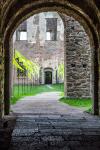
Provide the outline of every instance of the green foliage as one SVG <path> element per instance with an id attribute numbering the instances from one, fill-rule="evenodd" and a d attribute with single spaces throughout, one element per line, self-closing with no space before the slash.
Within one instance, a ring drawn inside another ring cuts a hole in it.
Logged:
<path id="1" fill-rule="evenodd" d="M 59 64 L 58 68 L 58 72 L 59 78 L 60 76 L 63 80 L 64 78 L 64 63 L 60 63 L 62 64 Z"/>
<path id="2" fill-rule="evenodd" d="M 34 62 L 29 60 L 20 53 L 19 51 L 15 50 L 15 55 L 13 59 L 13 65 L 17 68 L 21 70 L 23 70 L 23 68 L 19 65 L 21 64 L 18 64 L 17 60 L 18 58 L 19 62 L 22 62 L 24 67 L 25 67 L 25 68 L 27 72 L 27 74 L 30 79 L 36 75 L 39 76 L 39 69 L 40 69 L 38 64 Z"/>
<path id="3" fill-rule="evenodd" d="M 17 68 L 21 70 L 23 70 L 23 69 L 18 63 L 14 57 L 13 58 L 13 65 Z"/>
<path id="4" fill-rule="evenodd" d="M 64 95 L 64 84 L 62 83 L 58 83 L 60 84 L 52 84 L 51 87 L 56 91 L 62 92 Z"/>
<path id="5" fill-rule="evenodd" d="M 93 114 L 93 111 L 91 106 L 90 108 L 89 108 L 84 112 L 88 113 Z"/>
<path id="6" fill-rule="evenodd" d="M 50 86 L 53 88 L 50 88 L 46 85 L 37 85 L 33 86 L 29 85 L 25 85 L 24 87 L 21 85 L 17 86 L 19 85 L 14 85 L 13 88 L 13 95 L 14 95 L 11 99 L 11 104 L 15 104 L 20 98 L 27 96 L 35 95 L 43 92 L 50 92 L 57 91 L 62 92 L 64 89 L 64 84 L 54 84 Z M 23 92 L 24 90 L 24 94 Z"/>
<path id="7" fill-rule="evenodd" d="M 11 98 L 11 104 L 15 104 L 19 99 L 20 101 L 20 98 L 27 96 L 35 95 L 43 92 L 50 92 L 57 91 L 61 92 L 62 95 L 60 96 L 64 96 L 64 84 L 55 84 L 51 85 L 52 88 L 47 87 L 49 86 L 44 85 L 40 85 L 34 86 L 28 85 L 24 86 L 24 95 L 23 93 L 23 89 L 22 91 L 23 87 L 21 85 L 17 86 L 16 84 L 14 87 L 14 97 Z M 90 99 L 77 99 L 79 98 L 75 99 L 65 98 L 64 97 L 59 100 L 59 101 L 69 105 L 72 106 L 74 106 L 80 108 L 84 108 L 84 110 L 88 111 L 86 112 L 91 112 L 92 102 L 92 100 Z"/>
<path id="8" fill-rule="evenodd" d="M 74 98 L 70 99 L 71 98 L 64 98 L 64 97 L 60 99 L 60 103 L 61 102 L 68 104 L 68 105 L 77 107 L 82 108 L 82 107 L 86 109 L 84 110 L 90 109 L 92 106 L 92 100 L 88 98 L 89 99 L 82 99 L 76 98 L 78 99 Z"/>

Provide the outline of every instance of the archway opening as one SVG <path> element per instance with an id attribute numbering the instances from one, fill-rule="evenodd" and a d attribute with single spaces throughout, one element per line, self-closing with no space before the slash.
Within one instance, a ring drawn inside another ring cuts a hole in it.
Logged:
<path id="1" fill-rule="evenodd" d="M 26 20 L 18 27 L 14 33 L 13 38 L 13 66 L 12 81 L 12 89 L 13 93 L 12 94 L 11 103 L 16 103 L 14 99 L 19 98 L 22 96 L 32 95 L 32 91 L 34 96 L 39 90 L 40 94 L 41 92 L 52 91 L 56 91 L 55 87 L 60 87 L 62 92 L 64 92 L 64 27 L 63 22 L 61 18 L 57 12 L 41 12 L 43 13 L 36 14 L 32 16 Z M 44 85 L 51 84 L 51 86 L 46 86 Z M 28 66 L 27 64 L 28 61 Z"/>
<path id="2" fill-rule="evenodd" d="M 18 50 L 25 56 L 23 57 L 27 57 L 31 60 L 34 60 L 34 62 L 39 59 L 37 62 L 40 66 L 39 74 L 35 75 L 36 76 L 31 75 L 31 81 L 27 76 L 27 71 L 26 72 L 24 68 L 21 64 L 24 63 L 19 60 L 17 62 L 24 70 L 20 70 L 20 68 L 17 69 L 17 77 L 18 78 L 14 77 L 14 82 L 18 84 L 17 87 L 17 92 L 20 97 L 20 91 L 24 97 L 27 92 L 26 91 L 30 89 L 31 93 L 34 86 L 34 85 L 45 84 L 56 84 L 65 82 L 64 83 L 64 89 L 62 85 L 61 85 L 59 89 L 56 85 L 54 89 L 56 86 L 58 91 L 60 89 L 63 93 L 62 95 L 66 98 L 70 99 L 70 101 L 73 99 L 80 100 L 83 99 L 84 103 L 86 98 L 89 102 L 89 106 L 92 105 L 91 96 L 92 85 L 91 82 L 92 79 L 91 74 L 91 48 L 89 38 L 83 27 L 72 17 L 64 15 L 65 14 L 59 14 L 59 16 L 57 12 L 43 12 L 39 14 L 37 14 L 26 21 L 23 22 L 17 29 L 14 34 L 13 41 L 14 39 L 15 43 L 13 46 L 14 50 Z M 63 19 L 64 26 L 63 29 L 61 23 Z M 57 17 L 52 18 L 53 15 Z M 15 59 L 20 59 L 16 57 L 15 55 Z M 52 87 L 49 87 L 51 91 Z M 25 63 L 26 69 L 27 70 L 27 67 Z M 39 57 L 35 56 L 38 55 Z M 56 25 L 59 24 L 59 26 Z M 39 17 L 40 14 L 40 19 Z M 27 86 L 29 85 L 30 87 Z"/>
<path id="3" fill-rule="evenodd" d="M 11 86 L 10 77 L 10 65 L 12 53 L 10 46 L 11 46 L 11 37 L 13 33 L 18 26 L 22 22 L 29 17 L 38 13 L 46 11 L 56 11 L 60 14 L 69 15 L 74 17 L 78 21 L 82 24 L 90 39 L 92 56 L 91 63 L 91 78 L 92 100 L 93 114 L 97 115 L 100 114 L 100 108 L 99 103 L 100 99 L 99 81 L 99 75 L 100 77 L 99 68 L 100 65 L 99 60 L 100 43 L 99 45 L 100 37 L 99 26 L 100 22 L 99 15 L 99 0 L 94 1 L 84 0 L 80 1 L 70 0 L 65 1 L 65 0 L 34 0 L 21 0 L 21 3 L 17 0 L 7 0 L 1 2 L 0 15 L 1 24 L 0 29 L 0 117 L 3 116 L 3 112 L 5 109 L 5 114 L 9 114 Z M 100 124 L 98 120 L 92 118 L 93 129 L 91 123 L 91 118 L 86 119 L 85 117 L 80 118 L 80 113 L 78 118 L 74 116 L 72 120 L 72 115 L 66 115 L 68 116 L 60 115 L 51 116 L 49 115 L 40 115 L 39 113 L 38 117 L 33 115 L 29 117 L 25 116 L 18 117 L 16 127 L 13 133 L 13 137 L 11 145 L 11 149 L 15 148 L 16 149 L 24 149 L 22 148 L 31 149 L 68 149 L 76 149 L 82 149 L 80 148 L 87 149 L 92 149 L 98 147 L 99 140 L 97 135 L 96 139 L 96 133 L 99 133 L 99 128 Z M 83 80 L 82 82 L 82 86 L 85 87 L 86 83 L 84 83 L 84 79 L 88 79 L 84 77 L 83 70 L 88 70 L 88 65 L 87 61 L 80 61 L 83 59 L 80 59 L 82 53 L 78 53 L 77 61 L 81 62 L 78 65 L 72 59 L 71 65 L 67 65 L 66 69 L 67 73 L 64 74 L 67 75 L 69 69 L 68 67 L 72 67 L 72 73 L 68 75 L 64 83 L 69 83 L 64 85 L 67 87 L 65 88 L 70 87 L 68 91 L 65 90 L 66 96 L 71 96 L 74 92 L 74 96 L 78 94 L 79 97 L 87 91 L 80 93 L 80 88 L 75 87 L 80 85 L 80 79 L 77 78 L 75 71 L 79 68 Z M 80 45 L 83 43 L 77 40 L 73 41 L 73 35 L 69 33 L 70 40 L 67 36 L 67 41 L 71 41 L 67 46 L 67 49 L 75 43 Z M 67 31 L 65 35 L 74 29 L 73 25 L 70 30 L 65 30 Z M 49 32 L 47 34 L 48 40 L 51 37 Z M 92 131 L 94 131 L 94 125 L 95 127 L 95 137 Z M 91 143 L 91 137 L 93 140 L 92 145 L 88 145 Z M 74 47 L 71 52 L 73 57 Z M 50 95 L 45 95 L 50 99 L 51 99 Z M 22 33 L 25 37 L 26 40 L 26 33 Z M 68 62 L 68 59 L 72 57 L 67 57 L 66 61 Z M 41 105 L 42 110 L 44 110 L 43 106 L 46 105 Z M 70 75 L 74 73 L 74 78 Z M 76 83 L 72 80 L 74 79 L 77 81 Z M 68 55 L 68 51 L 64 53 Z M 3 143 L 1 146 L 7 145 Z M 4 58 L 5 60 L 5 68 L 4 65 Z M 5 80 L 4 77 L 4 70 L 5 72 Z M 6 123 L 4 127 L 8 126 Z M 74 82 L 68 82 L 69 80 Z M 3 107 L 5 102 L 5 108 Z M 48 110 L 48 104 L 46 108 Z M 21 39 L 23 37 L 21 34 Z M 56 104 L 52 107 L 54 108 Z M 73 108 L 71 112 L 73 113 Z M 91 136 L 89 135 L 91 131 Z M 73 131 L 73 134 L 70 132 Z M 76 88 L 78 92 L 76 92 Z M 40 109 L 38 113 L 42 111 L 40 111 Z"/>
<path id="4" fill-rule="evenodd" d="M 88 19 L 89 18 L 85 18 L 84 14 L 81 14 L 79 9 L 79 14 L 77 10 L 76 13 L 74 9 L 72 10 L 68 10 L 70 9 L 66 10 L 65 6 L 64 8 L 62 7 L 63 3 L 62 3 L 61 7 L 58 2 L 57 5 L 59 7 L 54 7 L 52 9 L 53 3 L 50 3 L 50 6 L 49 3 L 46 3 L 46 7 L 44 8 L 42 4 L 42 7 L 43 9 L 38 10 L 37 7 L 33 9 L 34 5 L 32 6 L 32 10 L 33 10 L 30 14 L 30 10 L 31 9 L 26 9 L 21 12 L 24 13 L 25 17 L 20 16 L 22 17 L 21 18 L 19 17 L 20 15 L 19 13 L 17 17 L 16 15 L 13 21 L 17 22 L 16 23 L 16 27 L 15 28 L 17 27 L 19 23 L 20 23 L 27 18 L 33 14 L 35 14 L 37 12 L 45 11 L 46 9 L 46 8 L 50 11 L 51 11 L 51 7 L 53 12 L 55 9 L 58 12 L 62 14 L 62 13 L 71 15 L 72 16 L 76 18 L 76 20 L 77 20 L 82 23 L 88 34 L 90 38 L 91 47 L 94 49 L 95 48 L 97 50 L 97 42 L 94 41 L 96 41 L 94 37 L 95 37 L 96 34 L 95 33 L 91 25 L 89 24 Z M 98 77 L 98 64 L 97 55 L 97 51 L 94 51 L 96 52 L 94 56 L 93 54 L 93 62 L 97 61 L 96 62 L 96 64 L 92 71 L 94 72 L 92 73 L 93 81 L 92 79 L 93 85 L 93 93 L 92 91 L 93 95 L 93 107 L 95 114 L 98 114 L 98 91 L 97 93 L 98 89 L 98 80 L 97 82 L 96 77 Z M 13 24 L 7 28 L 7 34 L 5 34 L 8 39 L 11 39 L 11 36 L 14 30 L 15 30 L 14 27 L 15 25 Z M 9 100 L 9 97 L 10 93 L 5 95 L 5 101 L 7 101 L 8 98 Z M 9 49 L 9 45 L 3 44 L 5 45 L 5 49 Z M 5 103 L 5 105 L 9 106 L 9 104 L 6 104 L 10 102 L 6 102 Z M 7 82 L 8 86 L 9 81 L 7 81 L 6 83 L 5 81 L 5 85 L 6 85 Z M 68 5 L 68 8 L 72 6 L 70 5 Z M 8 62 L 9 64 L 9 59 L 5 62 Z M 6 88 L 7 86 L 5 86 L 5 91 L 6 91 Z M 8 79 L 5 76 L 6 80 Z M 96 43 L 94 46 L 94 42 Z M 75 14 L 73 13 L 74 11 L 75 13 Z M 95 64 L 91 65 L 94 66 L 94 65 Z M 87 65 L 82 65 L 85 66 Z M 8 72 L 9 74 L 9 69 Z M 25 11 L 27 10 L 27 12 Z M 41 7 L 41 4 L 40 5 Z M 93 35 L 95 36 L 92 36 Z M 8 55 L 9 57 L 9 54 Z M 73 64 L 72 65 L 73 67 Z M 6 70 L 7 72 L 7 69 Z M 6 76 L 6 73 L 5 74 Z M 6 109 L 6 106 L 5 107 Z"/>

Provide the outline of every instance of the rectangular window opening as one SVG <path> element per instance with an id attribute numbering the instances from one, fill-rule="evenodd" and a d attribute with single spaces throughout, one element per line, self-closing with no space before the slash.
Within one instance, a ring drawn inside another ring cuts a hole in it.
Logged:
<path id="1" fill-rule="evenodd" d="M 27 32 L 25 31 L 21 31 L 20 34 L 20 40 L 27 40 Z"/>
<path id="2" fill-rule="evenodd" d="M 25 21 L 20 25 L 19 25 L 18 29 L 16 31 L 16 40 L 20 41 L 18 40 L 23 41 L 25 40 L 26 42 L 27 38 L 27 21 Z"/>
<path id="3" fill-rule="evenodd" d="M 57 40 L 57 18 L 46 18 L 46 40 L 55 41 Z"/>

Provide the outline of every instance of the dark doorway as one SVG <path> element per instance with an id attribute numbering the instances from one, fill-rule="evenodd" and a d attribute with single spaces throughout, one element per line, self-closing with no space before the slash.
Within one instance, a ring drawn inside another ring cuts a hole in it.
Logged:
<path id="1" fill-rule="evenodd" d="M 45 74 L 45 84 L 52 84 L 52 72 L 50 71 L 46 71 Z"/>

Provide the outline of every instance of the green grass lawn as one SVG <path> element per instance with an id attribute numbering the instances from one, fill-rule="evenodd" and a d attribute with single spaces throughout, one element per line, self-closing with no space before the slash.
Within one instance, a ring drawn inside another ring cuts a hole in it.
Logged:
<path id="1" fill-rule="evenodd" d="M 29 86 L 25 86 L 23 88 L 20 84 L 20 86 L 15 85 L 13 88 L 13 95 L 11 99 L 11 104 L 15 104 L 20 98 L 27 96 L 33 96 L 40 93 L 45 92 L 50 92 L 57 91 L 61 92 L 61 96 L 64 97 L 64 84 L 55 84 L 51 85 L 51 88 L 50 88 L 46 85 Z M 73 99 L 65 98 L 61 98 L 59 101 L 69 105 L 72 106 L 78 107 L 80 108 L 84 108 L 86 110 L 90 110 L 88 111 L 92 110 L 90 109 L 92 106 L 92 100 L 90 99 Z"/>
<path id="2" fill-rule="evenodd" d="M 68 98 L 64 98 L 64 97 L 59 100 L 59 101 L 67 104 L 71 106 L 74 106 L 79 108 L 83 108 L 85 110 L 90 110 L 92 106 L 92 100 L 88 98 L 89 99 L 80 99 L 76 98 L 78 99 L 71 98 L 73 99 Z"/>
<path id="3" fill-rule="evenodd" d="M 46 92 L 51 92 L 56 90 L 54 89 L 52 89 L 45 85 L 42 85 L 30 86 L 31 85 L 27 86 L 27 85 L 23 87 L 24 86 L 18 85 L 20 86 L 15 85 L 13 88 L 13 95 L 11 99 L 11 104 L 15 104 L 16 102 L 17 101 L 21 98 L 27 96 L 33 96 L 39 93 Z"/>
<path id="4" fill-rule="evenodd" d="M 63 93 L 64 91 L 64 84 L 53 84 L 52 87 L 54 91 L 58 91 Z"/>

